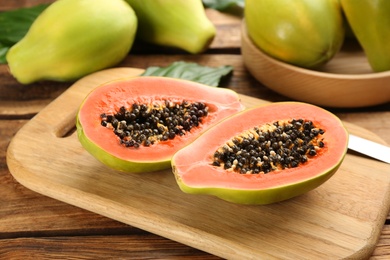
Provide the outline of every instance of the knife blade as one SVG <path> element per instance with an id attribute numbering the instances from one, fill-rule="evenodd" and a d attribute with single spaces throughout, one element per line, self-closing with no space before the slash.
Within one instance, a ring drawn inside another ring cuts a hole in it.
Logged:
<path id="1" fill-rule="evenodd" d="M 350 133 L 349 138 L 348 148 L 352 150 L 365 155 L 376 159 L 387 163 L 390 163 L 390 147 L 385 145 L 380 144 L 351 134 Z"/>

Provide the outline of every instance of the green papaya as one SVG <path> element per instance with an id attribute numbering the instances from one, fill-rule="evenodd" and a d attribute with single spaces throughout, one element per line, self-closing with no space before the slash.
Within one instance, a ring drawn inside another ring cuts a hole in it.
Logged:
<path id="1" fill-rule="evenodd" d="M 181 49 L 193 54 L 200 53 L 206 50 L 213 40 L 216 34 L 216 28 L 207 17 L 201 0 L 126 0 L 134 10 L 138 18 L 138 23 L 137 39 L 150 43 L 163 46 L 167 46 Z"/>
<path id="2" fill-rule="evenodd" d="M 341 0 L 341 4 L 346 17 L 356 38 L 362 47 L 365 53 L 369 63 L 374 72 L 378 72 L 390 70 L 390 0 Z"/>
<path id="3" fill-rule="evenodd" d="M 132 8 L 123 0 L 57 0 L 41 13 L 33 23 L 25 36 L 18 43 L 11 47 L 6 57 L 11 74 L 22 84 L 27 84 L 42 80 L 69 81 L 74 80 L 93 72 L 116 65 L 127 55 L 133 43 L 137 27 L 137 18 Z"/>
<path id="4" fill-rule="evenodd" d="M 340 49 L 344 40 L 345 33 L 343 16 L 341 6 L 338 0 L 259 0 L 246 0 L 244 12 L 245 21 L 249 37 L 258 48 L 267 54 L 281 61 L 305 68 L 315 68 L 328 62 Z"/>

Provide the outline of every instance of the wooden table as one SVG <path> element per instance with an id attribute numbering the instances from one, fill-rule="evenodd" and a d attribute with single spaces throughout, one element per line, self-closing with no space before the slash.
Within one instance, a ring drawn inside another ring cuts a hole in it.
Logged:
<path id="1" fill-rule="evenodd" d="M 6 65 L 0 65 L 0 180 L 0 257 L 8 259 L 20 259 L 32 256 L 38 258 L 84 258 L 171 259 L 220 259 L 207 253 L 156 235 L 68 204 L 50 198 L 31 191 L 17 182 L 8 170 L 6 160 L 6 149 L 16 132 L 44 107 L 67 89 L 72 83 L 41 82 L 26 86 L 19 84 L 9 73 Z M 271 91 L 256 81 L 245 69 L 240 53 L 240 26 L 241 18 L 207 9 L 207 14 L 217 27 L 217 36 L 208 51 L 199 55 L 191 55 L 178 51 L 150 46 L 135 45 L 130 54 L 118 67 L 128 67 L 145 68 L 149 66 L 166 66 L 175 61 L 190 61 L 209 66 L 234 65 L 234 74 L 227 84 L 232 89 L 239 93 L 271 101 L 289 100 Z M 371 131 L 390 144 L 390 103 L 368 108 L 346 109 L 330 109 L 342 119 Z M 390 215 L 388 217 L 379 240 L 372 254 L 372 259 L 390 259 Z M 0 0 L 0 11 L 52 1 L 48 0 L 32 0 L 18 1 Z"/>

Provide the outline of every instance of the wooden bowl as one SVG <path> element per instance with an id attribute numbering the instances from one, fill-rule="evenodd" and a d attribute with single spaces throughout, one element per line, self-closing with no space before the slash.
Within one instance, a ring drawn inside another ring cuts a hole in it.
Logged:
<path id="1" fill-rule="evenodd" d="M 370 67 L 364 53 L 357 43 L 353 44 L 345 44 L 338 54 L 330 61 L 318 70 L 311 70 L 298 67 L 276 60 L 265 54 L 256 47 L 250 39 L 246 31 L 245 22 L 242 22 L 241 35 L 241 48 L 244 64 L 250 73 L 260 82 L 267 87 L 291 99 L 315 104 L 320 106 L 345 108 L 364 107 L 382 104 L 390 101 L 390 71 L 374 73 Z"/>

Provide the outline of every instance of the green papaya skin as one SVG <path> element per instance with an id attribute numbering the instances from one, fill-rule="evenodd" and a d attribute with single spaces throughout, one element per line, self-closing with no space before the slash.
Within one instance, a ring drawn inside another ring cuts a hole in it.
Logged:
<path id="1" fill-rule="evenodd" d="M 216 28 L 207 17 L 201 0 L 126 0 L 134 10 L 138 18 L 139 24 L 137 35 L 137 39 L 150 43 L 163 46 L 167 46 L 181 49 L 193 54 L 201 53 L 207 49 L 213 40 L 216 34 Z"/>
<path id="2" fill-rule="evenodd" d="M 328 62 L 339 50 L 344 40 L 345 32 L 341 6 L 338 0 L 247 0 L 244 9 L 245 21 L 249 36 L 256 46 L 265 53 L 277 59 L 287 63 L 306 68 L 315 68 Z"/>
<path id="3" fill-rule="evenodd" d="M 22 84 L 29 84 L 40 80 L 71 81 L 75 80 L 93 72 L 116 65 L 127 55 L 133 44 L 137 27 L 137 18 L 131 7 L 123 0 L 58 0 L 49 6 L 34 22 L 25 37 L 12 47 L 7 54 L 7 60 L 11 74 Z"/>
<path id="4" fill-rule="evenodd" d="M 341 4 L 346 17 L 356 38 L 359 42 L 363 49 L 370 65 L 374 72 L 378 72 L 390 70 L 390 1 L 386 0 L 379 0 L 375 1 L 367 0 L 340 0 Z"/>

